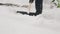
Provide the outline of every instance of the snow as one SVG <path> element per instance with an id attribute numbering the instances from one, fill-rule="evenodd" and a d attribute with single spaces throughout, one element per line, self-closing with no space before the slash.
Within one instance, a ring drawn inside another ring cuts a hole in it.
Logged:
<path id="1" fill-rule="evenodd" d="M 18 9 L 17 7 L 12 7 L 8 6 L 10 7 L 4 6 L 0 6 L 0 34 L 60 34 L 60 8 L 55 8 L 51 9 L 47 7 L 46 9 L 43 9 L 43 13 L 37 16 L 31 16 L 27 15 L 17 14 L 16 12 Z M 19 10 L 20 9 L 22 8 L 19 8 Z M 16 11 L 16 9 L 17 9 L 17 10 Z M 26 11 L 27 11 L 27 10 L 26 9 Z M 34 10 L 33 9 L 33 11 L 34 11 Z"/>

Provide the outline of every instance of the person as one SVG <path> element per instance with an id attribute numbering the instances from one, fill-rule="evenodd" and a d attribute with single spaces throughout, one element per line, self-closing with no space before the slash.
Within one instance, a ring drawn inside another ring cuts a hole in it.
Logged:
<path id="1" fill-rule="evenodd" d="M 27 15 L 31 16 L 35 15 L 34 16 L 40 15 L 38 14 L 42 14 L 43 2 L 43 0 L 35 0 L 35 5 L 36 11 L 35 13 L 30 12 L 29 14 L 25 12 L 21 12 L 17 11 L 17 13 L 27 14 Z M 29 2 L 31 5 L 34 1 L 34 0 L 29 0 Z"/>

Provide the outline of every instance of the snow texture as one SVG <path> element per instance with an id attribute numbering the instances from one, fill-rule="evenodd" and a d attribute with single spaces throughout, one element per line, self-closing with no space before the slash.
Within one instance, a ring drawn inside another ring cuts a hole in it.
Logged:
<path id="1" fill-rule="evenodd" d="M 46 4 L 46 6 L 44 3 L 43 12 L 43 13 L 37 16 L 32 16 L 19 14 L 16 13 L 17 10 L 21 10 L 29 12 L 28 11 L 28 9 L 25 9 L 21 7 L 14 7 L 8 6 L 10 7 L 4 6 L 0 6 L 0 34 L 60 34 L 60 8 L 55 8 L 57 7 L 52 8 L 48 7 L 50 6 L 50 4 Z M 5 2 L 9 3 L 10 2 L 10 3 L 14 3 L 19 4 L 17 3 L 21 4 L 19 3 L 23 1 L 24 2 L 28 0 L 23 0 L 25 1 L 21 0 L 0 0 L 0 2 L 5 3 Z M 33 8 L 34 10 L 31 11 L 35 11 L 35 9 L 34 7 L 36 7 L 34 5 L 34 3 L 31 5 L 34 6 Z M 24 5 L 26 4 L 22 4 L 20 5 Z M 29 2 L 25 2 L 27 3 Z M 27 5 L 28 5 L 29 4 L 27 4 Z M 45 8 L 46 8 L 46 9 L 45 10 Z M 23 10 L 23 9 L 24 9 L 25 10 Z M 9 1 L 9 2 L 8 2 L 8 1 Z"/>

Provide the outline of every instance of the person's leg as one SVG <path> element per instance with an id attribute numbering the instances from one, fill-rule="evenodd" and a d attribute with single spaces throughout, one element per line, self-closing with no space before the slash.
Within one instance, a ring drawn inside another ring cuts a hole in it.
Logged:
<path id="1" fill-rule="evenodd" d="M 35 0 L 35 5 L 36 11 L 36 15 L 42 14 L 42 10 L 43 6 L 42 8 L 43 4 L 43 0 Z"/>
<path id="2" fill-rule="evenodd" d="M 35 0 L 35 3 L 36 13 L 29 13 L 29 15 L 33 15 L 38 16 L 36 15 L 42 14 L 43 2 L 43 0 Z"/>
<path id="3" fill-rule="evenodd" d="M 27 14 L 27 12 L 17 12 L 19 13 L 26 14 L 31 16 L 35 15 L 36 16 L 42 13 L 42 12 L 43 0 L 35 0 L 35 1 L 36 13 L 31 13 Z"/>

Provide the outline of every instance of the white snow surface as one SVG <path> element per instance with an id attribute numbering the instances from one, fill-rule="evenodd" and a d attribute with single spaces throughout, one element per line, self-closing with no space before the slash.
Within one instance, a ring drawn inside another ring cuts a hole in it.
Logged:
<path id="1" fill-rule="evenodd" d="M 43 9 L 43 13 L 37 16 L 22 15 L 22 14 L 18 14 L 16 12 L 19 9 L 17 7 L 10 7 L 11 6 L 7 7 L 7 6 L 0 6 L 0 34 L 60 34 L 60 8 L 53 8 L 51 9 L 51 8 L 46 8 L 46 9 Z M 45 7 L 48 7 L 48 6 L 45 6 Z M 19 8 L 21 10 L 21 8 Z M 2 1 L 2 0 L 1 0 Z M 17 1 L 16 2 L 17 2 Z M 16 9 L 15 9 L 16 8 Z M 24 9 L 24 8 L 23 9 Z M 16 9 L 17 9 L 17 10 Z M 27 10 L 26 10 L 27 11 Z M 33 11 L 34 11 L 34 10 Z"/>

